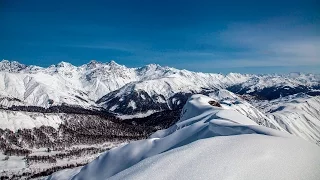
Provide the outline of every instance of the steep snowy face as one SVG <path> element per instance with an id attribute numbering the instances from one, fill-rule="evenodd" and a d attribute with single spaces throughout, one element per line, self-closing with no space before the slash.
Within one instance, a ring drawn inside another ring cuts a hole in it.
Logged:
<path id="1" fill-rule="evenodd" d="M 83 91 L 78 88 L 76 84 L 66 80 L 65 78 L 57 74 L 56 75 L 52 75 L 40 72 L 35 74 L 14 73 L 0 72 L 0 96 L 3 97 L 16 98 L 20 103 L 13 102 L 9 102 L 5 104 L 1 104 L 2 106 L 13 105 L 21 105 L 21 103 L 25 105 L 32 106 L 48 107 L 52 105 L 60 105 L 63 103 L 74 105 L 78 105 L 82 106 L 87 107 L 94 105 L 94 101 L 90 100 L 90 99 Z"/>
<path id="2" fill-rule="evenodd" d="M 274 121 L 275 121 L 284 129 L 290 133 L 293 134 L 320 145 L 320 96 L 311 97 L 305 94 L 296 94 L 275 100 L 269 101 L 259 101 L 255 103 L 255 106 L 264 111 L 267 116 Z"/>
<path id="3" fill-rule="evenodd" d="M 267 177 L 273 179 L 317 179 L 320 174 L 320 147 L 295 137 L 289 134 L 258 125 L 254 121 L 232 109 L 226 107 L 226 105 L 216 105 L 212 102 L 217 100 L 201 95 L 193 95 L 187 102 L 182 111 L 180 120 L 176 124 L 165 130 L 158 131 L 148 139 L 137 141 L 121 147 L 116 148 L 104 153 L 98 158 L 84 167 L 56 173 L 48 177 L 48 179 L 141 179 L 216 179 L 227 179 L 231 177 L 234 179 L 264 179 Z"/>
<path id="4" fill-rule="evenodd" d="M 97 100 L 106 94 L 110 92 L 118 89 L 130 82 L 138 80 L 138 78 L 135 73 L 134 69 L 129 68 L 122 66 L 118 64 L 113 61 L 109 63 L 104 63 L 106 64 L 101 63 L 93 62 L 92 61 L 88 64 L 80 67 L 82 74 L 80 78 L 81 83 L 83 88 L 88 92 L 88 94 L 92 99 Z"/>
<path id="5" fill-rule="evenodd" d="M 158 78 L 170 76 L 170 75 L 175 74 L 179 72 L 179 70 L 173 68 L 165 67 L 161 67 L 160 65 L 156 64 L 151 64 L 143 67 L 137 68 L 135 69 L 137 76 L 141 77 L 139 79 L 140 81 L 145 80 L 157 79 Z"/>

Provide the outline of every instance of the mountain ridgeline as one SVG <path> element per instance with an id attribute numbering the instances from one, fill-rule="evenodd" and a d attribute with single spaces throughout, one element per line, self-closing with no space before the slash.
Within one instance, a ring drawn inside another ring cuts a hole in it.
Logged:
<path id="1" fill-rule="evenodd" d="M 108 111 L 126 115 L 130 114 L 143 113 L 151 110 L 158 111 L 181 108 L 191 94 L 199 93 L 222 88 L 238 94 L 249 94 L 261 99 L 265 99 L 270 100 L 298 93 L 306 93 L 313 96 L 319 95 L 320 85 L 320 75 L 314 74 L 307 74 L 293 73 L 286 75 L 256 75 L 231 73 L 226 75 L 194 72 L 161 66 L 153 64 L 138 68 L 128 68 L 113 61 L 106 63 L 92 61 L 87 64 L 78 67 L 66 62 L 62 62 L 58 64 L 45 68 L 31 65 L 31 66 L 24 65 L 14 61 L 2 60 L 0 64 L 0 105 L 4 107 L 17 106 L 37 106 L 46 108 L 63 105 L 78 106 L 85 108 L 98 108 L 102 107 Z"/>

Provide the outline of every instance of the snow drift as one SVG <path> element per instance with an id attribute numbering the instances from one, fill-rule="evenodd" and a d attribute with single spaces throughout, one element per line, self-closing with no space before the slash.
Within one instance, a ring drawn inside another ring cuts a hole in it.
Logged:
<path id="1" fill-rule="evenodd" d="M 286 133 L 258 125 L 250 119 L 231 109 L 226 109 L 225 104 L 220 107 L 216 107 L 209 104 L 214 99 L 201 95 L 193 95 L 184 107 L 180 119 L 176 124 L 165 130 L 158 131 L 148 139 L 133 142 L 124 146 L 113 149 L 101 155 L 95 160 L 82 168 L 78 168 L 55 173 L 47 178 L 50 179 L 115 179 L 228 179 L 318 179 L 320 176 L 320 147 Z"/>

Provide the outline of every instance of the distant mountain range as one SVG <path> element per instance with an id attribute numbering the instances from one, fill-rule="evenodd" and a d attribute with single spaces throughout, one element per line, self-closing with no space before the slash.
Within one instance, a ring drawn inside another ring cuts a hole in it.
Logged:
<path id="1" fill-rule="evenodd" d="M 286 75 L 260 75 L 231 73 L 226 75 L 194 72 L 167 67 L 163 67 L 153 64 L 138 68 L 128 68 L 113 61 L 106 63 L 93 61 L 78 67 L 66 62 L 62 62 L 56 65 L 52 65 L 47 68 L 35 66 L 27 66 L 14 61 L 4 60 L 0 62 L 0 105 L 7 107 L 14 105 L 47 107 L 65 104 L 79 106 L 87 108 L 100 107 L 104 107 L 106 110 L 120 114 L 127 114 L 145 113 L 150 110 L 157 111 L 179 108 L 183 106 L 188 95 L 223 88 L 238 94 L 248 94 L 256 96 L 257 98 L 270 100 L 285 96 L 302 92 L 313 95 L 319 94 L 320 86 L 320 75 L 316 74 L 309 74 L 293 73 Z"/>

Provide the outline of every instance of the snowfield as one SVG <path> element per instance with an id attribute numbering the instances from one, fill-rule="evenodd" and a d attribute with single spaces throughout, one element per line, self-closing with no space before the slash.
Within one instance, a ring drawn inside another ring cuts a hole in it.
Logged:
<path id="1" fill-rule="evenodd" d="M 97 179 L 218 179 L 318 179 L 320 176 L 320 148 L 315 145 L 284 132 L 261 126 L 257 124 L 252 120 L 236 111 L 224 105 L 217 107 L 211 105 L 207 102 L 214 100 L 206 96 L 200 95 L 193 95 L 184 107 L 182 111 L 180 119 L 176 124 L 165 130 L 160 130 L 155 133 L 148 139 L 130 143 L 121 147 L 115 148 L 103 154 L 87 165 L 82 168 L 61 171 L 53 174 L 47 178 L 51 180 L 58 179 L 72 179 L 76 180 Z"/>

